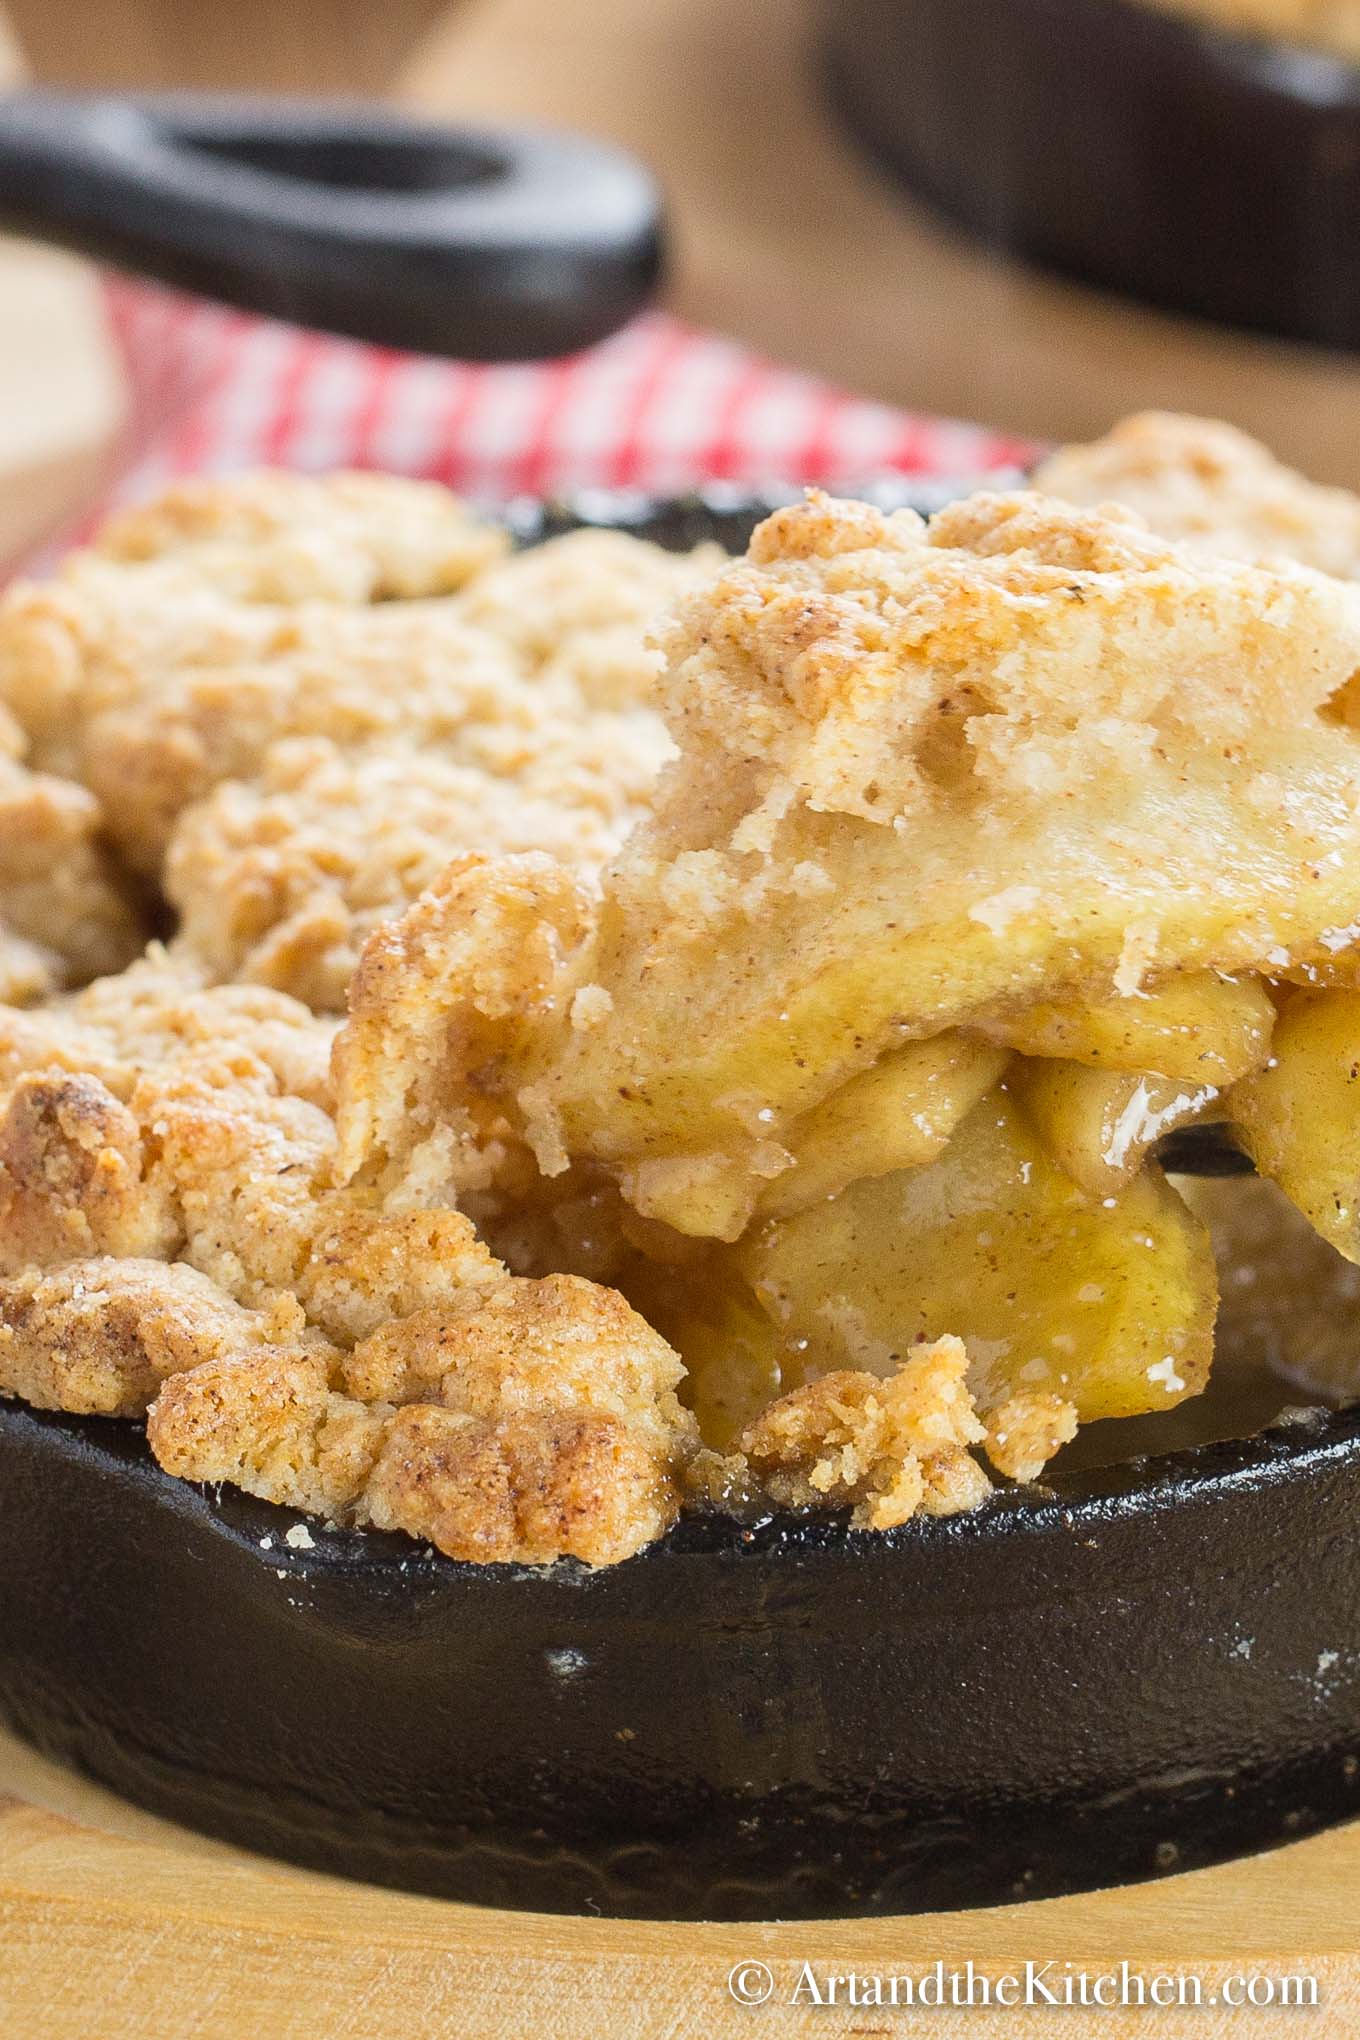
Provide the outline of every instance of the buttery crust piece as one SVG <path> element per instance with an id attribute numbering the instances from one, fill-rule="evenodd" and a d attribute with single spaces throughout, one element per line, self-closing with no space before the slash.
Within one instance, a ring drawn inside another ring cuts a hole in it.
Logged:
<path id="1" fill-rule="evenodd" d="M 94 539 L 92 552 L 106 560 L 132 566 L 170 559 L 193 573 L 194 578 L 240 600 L 273 604 L 319 601 L 355 604 L 451 593 L 503 556 L 509 543 L 504 530 L 478 519 L 439 485 L 356 471 L 315 478 L 282 471 L 266 471 L 222 480 L 190 480 L 172 486 L 150 503 L 109 518 Z"/>
<path id="2" fill-rule="evenodd" d="M 1298 567 L 1265 568 L 1190 557 L 1133 522 L 1019 494 L 969 498 L 930 524 L 816 496 L 760 526 L 749 554 L 683 607 L 671 634 L 667 712 L 680 754 L 661 780 L 655 808 L 606 874 L 597 934 L 562 973 L 546 1024 L 506 1077 L 546 1172 L 582 1154 L 614 1167 L 655 1216 L 670 1217 L 703 1172 L 741 1166 L 769 1181 L 791 1121 L 895 1045 L 1056 997 L 1109 999 L 1176 969 L 1251 970 L 1273 951 L 1313 957 L 1360 915 L 1360 740 L 1346 724 L 1348 683 L 1360 662 L 1360 607 L 1348 586 Z"/>
<path id="3" fill-rule="evenodd" d="M 989 1414 L 985 1443 L 987 1456 L 996 1469 L 1014 1481 L 1033 1481 L 1062 1446 L 1074 1438 L 1078 1428 L 1076 1407 L 1068 1400 L 1053 1393 L 1022 1393 L 1008 1399 Z"/>
<path id="4" fill-rule="evenodd" d="M 79 554 L 57 581 L 14 589 L 0 605 L 0 691 L 29 734 L 36 763 L 86 785 L 105 802 L 114 840 L 139 871 L 157 874 L 178 815 L 224 779 L 256 777 L 276 741 L 291 736 L 323 736 L 352 749 L 394 741 L 425 746 L 487 770 L 512 770 L 518 756 L 542 759 L 547 724 L 571 724 L 577 705 L 568 695 L 554 700 L 526 681 L 497 641 L 461 621 L 455 604 L 412 600 L 361 607 L 317 602 L 281 607 L 226 598 L 210 587 L 161 585 L 165 562 L 127 568 Z"/>
<path id="5" fill-rule="evenodd" d="M 122 1417 L 143 1416 L 165 1378 L 213 1359 L 239 1359 L 298 1336 L 296 1307 L 284 1302 L 272 1313 L 249 1312 L 230 1300 L 212 1281 L 187 1265 L 150 1259 L 101 1257 L 74 1261 L 43 1273 L 34 1267 L 0 1281 L 0 1392 L 17 1395 L 37 1407 Z"/>
<path id="6" fill-rule="evenodd" d="M 369 940 L 352 986 L 349 1016 L 335 1043 L 339 1173 L 346 1182 L 425 1174 L 432 1165 L 450 1170 L 461 1193 L 487 1189 L 507 1172 L 520 1187 L 537 1172 L 516 1127 L 513 1101 L 505 1097 L 504 1072 L 529 1039 L 548 1024 L 564 964 L 594 927 L 594 901 L 574 875 L 545 855 L 499 859 L 458 858 L 407 914 L 383 927 Z"/>
<path id="7" fill-rule="evenodd" d="M 497 570 L 486 629 L 470 611 L 476 572 L 504 550 L 503 535 L 472 524 L 454 498 L 421 484 L 388 481 L 355 491 L 363 476 L 319 483 L 272 475 L 200 488 L 190 499 L 198 522 L 228 535 L 157 547 L 152 538 L 176 533 L 185 504 L 172 498 L 113 526 L 98 548 L 74 554 L 53 581 L 17 585 L 0 604 L 0 693 L 30 738 L 36 763 L 112 796 L 110 826 L 140 869 L 157 870 L 177 814 L 224 779 L 255 777 L 273 743 L 290 736 L 324 737 L 345 748 L 416 745 L 513 781 L 528 767 L 543 798 L 551 785 L 564 802 L 600 803 L 599 775 L 616 738 L 626 802 L 638 796 L 640 757 L 650 777 L 666 749 L 653 718 L 636 704 L 654 685 L 656 658 L 646 650 L 637 582 L 662 599 L 695 584 L 697 564 L 630 540 L 646 564 L 630 571 L 608 533 L 558 540 Z M 609 634 L 621 674 L 599 708 L 581 679 L 589 661 L 552 666 L 540 647 L 555 634 L 579 576 L 591 596 L 578 629 Z M 332 581 L 324 572 L 337 526 L 351 543 Z M 401 553 L 400 533 L 416 521 L 427 543 Z M 441 521 L 457 559 L 456 571 L 436 544 Z M 293 491 L 304 491 L 295 534 L 286 516 Z M 316 586 L 294 571 L 293 555 L 316 565 Z M 279 496 L 283 507 L 272 523 L 252 514 Z M 444 589 L 472 578 L 465 595 L 448 597 Z M 638 674 L 631 686 L 621 677 L 630 655 Z M 402 509 L 409 490 L 420 515 Z"/>
<path id="8" fill-rule="evenodd" d="M 513 556 L 487 571 L 467 590 L 461 605 L 463 615 L 510 647 L 518 663 L 541 679 L 569 681 L 593 707 L 617 709 L 652 700 L 663 668 L 662 652 L 648 641 L 658 619 L 720 569 L 725 556 L 716 545 L 701 545 L 688 554 L 677 555 L 621 532 L 589 529 L 573 532 Z"/>
<path id="9" fill-rule="evenodd" d="M 24 1005 L 120 968 L 136 955 L 147 938 L 129 890 L 122 882 L 101 840 L 101 806 L 86 789 L 49 774 L 31 771 L 24 761 L 25 737 L 12 717 L 0 710 L 0 1001 Z"/>
<path id="10" fill-rule="evenodd" d="M 1181 414 L 1149 411 L 1122 419 L 1102 440 L 1062 448 L 1034 471 L 1034 487 L 1077 505 L 1119 504 L 1138 513 L 1154 531 L 1202 553 L 1250 561 L 1291 560 L 1345 579 L 1360 579 L 1360 498 L 1343 489 L 1318 485 L 1277 461 L 1267 448 L 1230 424 Z M 1263 12 L 1275 1 L 1262 0 Z"/>
<path id="11" fill-rule="evenodd" d="M 450 1556 L 478 1562 L 544 1563 L 567 1554 L 594 1565 L 618 1562 L 666 1531 L 679 1511 L 679 1472 L 697 1444 L 693 1421 L 674 1395 L 684 1370 L 665 1342 L 615 1295 L 564 1276 L 537 1283 L 509 1280 L 445 1306 L 388 1323 L 350 1353 L 268 1353 L 248 1362 L 216 1357 L 167 1381 L 148 1419 L 150 1441 L 163 1466 L 186 1478 L 230 1481 L 271 1500 L 428 1539 Z"/>

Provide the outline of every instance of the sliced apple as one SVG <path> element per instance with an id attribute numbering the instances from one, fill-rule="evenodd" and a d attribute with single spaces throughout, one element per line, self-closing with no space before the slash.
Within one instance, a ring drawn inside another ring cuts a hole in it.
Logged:
<path id="1" fill-rule="evenodd" d="M 989 1034 L 1027 1056 L 1065 1059 L 1099 1068 L 1152 1074 L 1193 1084 L 1224 1086 L 1263 1066 L 1269 1055 L 1276 1010 L 1263 983 L 1255 977 L 1227 978 L 1197 970 L 1168 978 L 1154 989 L 1112 999 L 1043 1001 L 988 1027 Z"/>
<path id="2" fill-rule="evenodd" d="M 969 1382 L 981 1411 L 991 1410 L 1018 1393 L 1053 1393 L 1074 1404 L 1082 1421 L 1167 1408 L 1204 1387 L 1210 1365 L 1217 1290 L 1209 1235 L 1159 1172 L 1145 1172 L 1119 1196 L 1092 1198 L 1057 1167 L 1013 1100 L 1002 1090 L 976 1108 L 939 1160 L 925 1168 L 855 1183 L 840 1196 L 789 1219 L 772 1222 L 738 1250 L 746 1277 L 808 1374 L 846 1366 L 888 1375 L 916 1342 L 955 1333 L 971 1354 Z"/>
<path id="3" fill-rule="evenodd" d="M 1019 1059 L 1013 1065 L 1007 1083 L 1020 1100 L 1053 1159 L 1085 1190 L 1099 1198 L 1121 1190 L 1134 1178 L 1152 1146 L 1161 1136 L 1201 1115 L 1220 1095 L 1214 1085 L 1193 1085 L 1171 1078 L 1093 1067 L 1076 1061 Z"/>
<path id="4" fill-rule="evenodd" d="M 1360 1262 L 1360 992 L 1334 990 L 1286 995 L 1276 1027 L 1271 1065 L 1232 1090 L 1228 1106 L 1259 1172 L 1273 1179 L 1326 1240 L 1352 1262 Z"/>

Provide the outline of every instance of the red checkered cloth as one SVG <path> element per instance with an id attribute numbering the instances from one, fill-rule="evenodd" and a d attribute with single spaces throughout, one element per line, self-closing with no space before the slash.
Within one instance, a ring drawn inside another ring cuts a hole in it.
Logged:
<path id="1" fill-rule="evenodd" d="M 275 464 L 306 470 L 367 467 L 438 479 L 483 504 L 595 488 L 680 493 L 713 479 L 853 485 L 888 472 L 969 478 L 1026 461 L 1033 448 L 978 427 L 857 399 L 823 382 L 779 368 L 731 341 L 696 331 L 661 313 L 648 314 L 585 354 L 547 364 L 470 365 L 392 352 L 248 316 L 131 280 L 115 279 L 107 287 L 111 318 L 127 359 L 133 391 L 133 431 L 111 501 L 138 500 L 178 476 Z"/>

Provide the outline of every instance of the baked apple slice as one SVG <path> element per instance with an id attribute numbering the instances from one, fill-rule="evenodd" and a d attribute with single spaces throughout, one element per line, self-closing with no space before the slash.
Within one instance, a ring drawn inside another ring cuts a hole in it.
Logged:
<path id="1" fill-rule="evenodd" d="M 1214 1261 L 1207 1233 L 1158 1171 L 1144 1172 L 1117 1197 L 1094 1198 L 1057 1169 L 1014 1100 L 999 1090 L 978 1106 L 940 1159 L 923 1169 L 855 1183 L 838 1197 L 760 1231 L 739 1250 L 742 1271 L 807 1375 L 848 1367 L 888 1375 L 917 1343 L 955 1333 L 970 1353 L 968 1384 L 980 1412 L 993 1412 L 1017 1396 L 1053 1395 L 1073 1405 L 1081 1422 L 1168 1407 L 1203 1388 L 1210 1366 L 1216 1297 Z"/>
<path id="2" fill-rule="evenodd" d="M 1352 1262 L 1360 1262 L 1360 993 L 1344 990 L 1286 993 L 1276 1029 L 1271 1064 L 1232 1090 L 1229 1109 L 1259 1173 L 1274 1179 L 1325 1240 Z"/>

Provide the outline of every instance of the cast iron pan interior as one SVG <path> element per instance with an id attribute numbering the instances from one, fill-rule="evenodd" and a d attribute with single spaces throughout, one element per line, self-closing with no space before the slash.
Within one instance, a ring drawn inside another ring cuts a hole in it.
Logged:
<path id="1" fill-rule="evenodd" d="M 1209 1863 L 1343 1820 L 1360 1800 L 1360 1411 L 1317 1416 L 1252 1438 L 1054 1478 L 1050 1487 L 1000 1493 L 977 1513 L 868 1536 L 838 1519 L 691 1520 L 631 1562 L 593 1574 L 570 1561 L 542 1571 L 460 1565 L 402 1538 L 329 1529 L 243 1496 L 173 1481 L 153 1464 L 138 1426 L 0 1407 L 0 1712 L 33 1743 L 151 1809 L 268 1854 L 398 1887 L 501 1905 L 687 1918 L 765 1918 L 925 1910 L 1061 1893 Z M 512 523 L 527 541 L 583 522 L 621 524 L 680 545 L 714 534 L 735 549 L 770 503 L 721 488 L 677 504 L 616 496 L 512 508 Z M 930 507 L 952 491 L 898 480 L 871 494 Z"/>
<path id="2" fill-rule="evenodd" d="M 1273 334 L 1347 348 L 1360 346 L 1360 70 L 1338 58 L 1178 19 L 1145 0 L 819 0 L 827 74 L 833 98 L 855 133 L 908 185 L 994 246 L 1165 307 Z"/>

